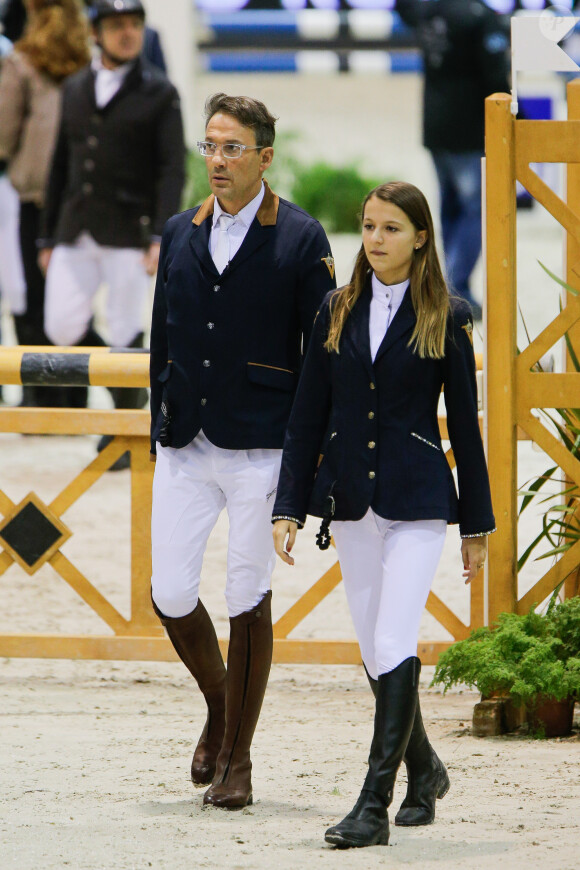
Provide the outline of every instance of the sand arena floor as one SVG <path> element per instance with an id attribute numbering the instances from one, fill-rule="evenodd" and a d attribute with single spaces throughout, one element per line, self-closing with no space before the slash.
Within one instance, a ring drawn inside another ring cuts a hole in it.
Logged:
<path id="1" fill-rule="evenodd" d="M 338 853 L 323 843 L 324 830 L 351 809 L 363 780 L 372 727 L 372 699 L 361 667 L 274 666 L 254 744 L 254 806 L 232 813 L 201 806 L 202 793 L 189 783 L 190 756 L 205 716 L 201 698 L 181 664 L 30 660 L 0 660 L 0 697 L 2 796 L 0 819 L 0 867 L 6 870 L 119 870 L 213 868 L 362 868 L 410 866 L 422 870 L 451 867 L 466 870 L 533 868 L 571 870 L 579 865 L 579 733 L 562 740 L 530 741 L 514 736 L 477 740 L 469 731 L 476 694 L 466 691 L 442 695 L 428 687 L 433 668 L 422 671 L 421 698 L 429 734 L 451 773 L 451 791 L 438 805 L 435 825 L 420 829 L 392 829 L 390 846 Z M 419 141 L 416 81 L 403 77 L 395 114 L 373 112 L 373 81 L 355 87 L 352 78 L 310 93 L 308 102 L 296 98 L 296 88 L 283 78 L 263 77 L 237 83 L 237 93 L 254 92 L 278 113 L 288 129 L 302 124 L 312 137 L 304 143 L 305 154 L 343 147 L 345 159 L 356 159 L 361 151 L 361 130 L 382 148 L 365 150 L 379 170 L 416 180 L 432 198 L 435 187 L 427 156 L 412 143 Z M 64 517 L 76 531 L 66 546 L 66 553 L 121 610 L 128 608 L 128 472 L 108 475 Z M 48 567 L 31 578 L 14 565 L 0 579 L 3 631 L 100 632 L 100 622 Z M 54 496 L 94 455 L 96 438 L 30 438 L 0 435 L 0 487 L 17 501 L 33 488 L 45 500 Z M 533 336 L 558 312 L 558 293 L 536 263 L 539 258 L 557 273 L 561 266 L 561 233 L 538 208 L 522 218 L 518 254 L 522 311 Z M 324 571 L 333 557 L 314 548 L 314 526 L 300 536 L 295 570 L 278 565 L 273 580 L 275 618 Z M 219 636 L 227 636 L 223 588 L 227 522 L 222 519 L 209 544 L 202 584 L 203 597 L 216 620 Z M 465 619 L 469 599 L 462 582 L 457 532 L 451 529 L 433 589 Z M 340 587 L 299 627 L 298 636 L 340 638 L 354 636 Z M 331 239 L 340 283 L 347 279 L 359 241 L 353 237 Z M 520 448 L 519 484 L 548 466 L 547 458 L 524 443 Z M 422 639 L 445 640 L 446 632 L 426 614 L 421 629 Z M 520 579 L 521 592 L 545 571 L 545 565 L 530 564 Z M 199 96 L 223 89 L 232 92 L 232 81 L 200 81 Z M 521 527 L 522 540 L 530 540 L 541 519 L 531 510 Z M 91 390 L 91 404 L 107 405 L 106 391 Z M 403 773 L 392 804 L 396 811 L 405 791 Z M 352 114 L 346 131 L 341 111 L 346 104 Z M 401 149 L 401 128 L 410 146 Z M 527 339 L 520 323 L 519 345 Z M 482 336 L 476 332 L 476 350 L 481 348 Z M 475 285 L 482 285 L 481 263 Z"/>

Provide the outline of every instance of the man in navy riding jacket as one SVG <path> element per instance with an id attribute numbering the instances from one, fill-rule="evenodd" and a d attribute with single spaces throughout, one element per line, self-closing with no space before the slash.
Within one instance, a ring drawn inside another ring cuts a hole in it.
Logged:
<path id="1" fill-rule="evenodd" d="M 207 101 L 205 139 L 197 145 L 206 162 L 212 194 L 201 206 L 169 219 L 163 235 L 152 320 L 151 349 L 152 452 L 156 454 L 152 526 L 152 594 L 154 606 L 177 652 L 198 683 L 208 706 L 208 717 L 193 757 L 190 773 L 195 784 L 211 783 L 203 803 L 229 808 L 252 803 L 250 747 L 262 703 L 271 663 L 272 636 L 270 579 L 275 560 L 270 521 L 286 427 L 305 350 L 318 307 L 326 292 L 334 287 L 334 265 L 326 235 L 319 223 L 298 207 L 274 194 L 262 177 L 272 162 L 275 119 L 259 100 L 216 94 Z M 226 673 L 212 622 L 198 596 L 203 555 L 209 535 L 224 506 L 230 522 L 225 595 L 230 619 L 230 638 Z"/>

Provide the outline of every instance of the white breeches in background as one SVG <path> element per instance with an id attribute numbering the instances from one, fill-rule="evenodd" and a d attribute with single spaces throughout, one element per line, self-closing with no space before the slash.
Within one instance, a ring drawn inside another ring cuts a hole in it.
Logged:
<path id="1" fill-rule="evenodd" d="M 370 509 L 360 521 L 332 522 L 332 531 L 340 563 L 346 595 L 364 663 L 370 676 L 375 680 L 381 674 L 391 671 L 407 658 L 416 655 L 420 620 L 443 548 L 447 525 L 446 520 L 391 521 L 379 517 Z"/>
<path id="2" fill-rule="evenodd" d="M 228 450 L 214 446 L 201 431 L 190 444 L 181 449 L 157 447 L 157 457 L 153 486 L 152 533 L 152 595 L 157 606 L 168 618 L 188 615 L 197 605 L 203 557 L 209 536 L 222 510 L 227 508 L 229 524 L 226 589 L 225 594 L 229 616 L 234 617 L 253 608 L 268 591 L 275 562 L 271 518 L 282 453 L 279 449 Z"/>
<path id="3" fill-rule="evenodd" d="M 19 235 L 19 198 L 6 176 L 0 176 L 0 296 L 6 300 L 10 312 L 17 315 L 22 314 L 26 311 L 26 285 L 22 262 Z"/>
<path id="4" fill-rule="evenodd" d="M 131 248 L 117 248 L 99 245 L 89 234 L 83 233 L 73 245 L 57 245 L 52 254 L 46 280 L 45 319 L 45 333 L 55 345 L 73 345 L 83 338 L 89 327 L 93 313 L 93 300 L 101 284 L 107 284 L 106 318 L 109 330 L 108 339 L 113 346 L 121 347 L 128 346 L 143 329 L 145 302 L 147 298 L 150 279 L 145 270 L 142 250 Z"/>

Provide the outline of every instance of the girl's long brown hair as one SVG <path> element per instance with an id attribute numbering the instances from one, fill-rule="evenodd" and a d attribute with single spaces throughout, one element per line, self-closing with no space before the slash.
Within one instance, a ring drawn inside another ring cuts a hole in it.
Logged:
<path id="1" fill-rule="evenodd" d="M 29 19 L 23 37 L 15 44 L 15 48 L 25 55 L 34 68 L 59 83 L 65 78 L 88 64 L 90 57 L 88 24 L 78 0 L 32 0 L 27 4 Z"/>
<path id="2" fill-rule="evenodd" d="M 427 201 L 422 192 L 412 184 L 398 181 L 379 185 L 367 195 L 362 206 L 362 219 L 368 201 L 374 197 L 397 206 L 405 213 L 417 231 L 426 231 L 427 237 L 425 243 L 414 251 L 409 275 L 411 298 L 417 320 L 409 345 L 419 357 L 437 359 L 444 357 L 446 328 L 450 305 L 450 298 L 436 251 L 432 218 Z M 340 339 L 344 325 L 354 305 L 365 287 L 371 268 L 364 249 L 361 244 L 349 284 L 337 292 L 331 299 L 331 314 L 329 334 L 324 346 L 327 350 L 339 352 Z"/>

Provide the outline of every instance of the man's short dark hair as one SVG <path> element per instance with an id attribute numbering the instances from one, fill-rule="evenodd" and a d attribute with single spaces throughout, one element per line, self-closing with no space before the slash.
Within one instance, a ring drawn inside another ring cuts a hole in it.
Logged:
<path id="1" fill-rule="evenodd" d="M 244 96 L 229 96 L 224 93 L 217 93 L 207 99 L 205 105 L 205 112 L 206 126 L 214 115 L 219 112 L 234 117 L 241 125 L 252 129 L 255 135 L 256 145 L 263 147 L 268 147 L 273 145 L 275 137 L 275 125 L 277 118 L 271 114 L 263 103 L 256 99 Z"/>

